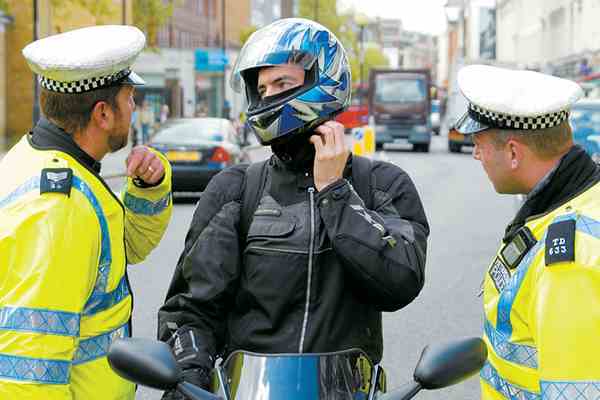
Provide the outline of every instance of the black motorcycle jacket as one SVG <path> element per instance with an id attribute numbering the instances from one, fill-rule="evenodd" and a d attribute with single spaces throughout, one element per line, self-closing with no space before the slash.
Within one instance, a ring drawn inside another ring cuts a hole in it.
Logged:
<path id="1" fill-rule="evenodd" d="M 371 162 L 372 210 L 368 209 L 352 186 L 350 161 L 342 178 L 318 193 L 314 188 L 312 172 L 295 172 L 288 170 L 274 155 L 269 162 L 264 190 L 245 238 L 240 233 L 240 216 L 246 165 L 235 166 L 215 176 L 200 197 L 164 304 L 159 311 L 158 338 L 171 344 L 179 361 L 190 367 L 212 368 L 215 358 L 239 349 L 261 353 L 303 353 L 328 352 L 361 347 L 376 364 L 382 359 L 382 312 L 399 310 L 416 298 L 424 284 L 426 249 L 429 226 L 416 188 L 407 174 L 395 165 L 380 161 Z"/>

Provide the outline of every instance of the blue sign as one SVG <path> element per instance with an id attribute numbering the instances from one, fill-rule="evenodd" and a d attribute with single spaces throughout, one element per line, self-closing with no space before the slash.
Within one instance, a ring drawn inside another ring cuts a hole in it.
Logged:
<path id="1" fill-rule="evenodd" d="M 195 70 L 201 72 L 223 72 L 225 68 L 228 64 L 228 58 L 223 49 L 204 49 L 200 48 L 195 50 Z"/>

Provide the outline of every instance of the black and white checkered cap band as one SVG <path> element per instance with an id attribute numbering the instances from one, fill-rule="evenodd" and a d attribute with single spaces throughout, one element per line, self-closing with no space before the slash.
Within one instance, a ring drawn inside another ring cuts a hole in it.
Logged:
<path id="1" fill-rule="evenodd" d="M 50 91 L 64 93 L 82 93 L 105 87 L 111 86 L 130 74 L 131 70 L 127 68 L 116 73 L 100 77 L 96 77 L 70 82 L 62 82 L 50 79 L 42 76 L 40 82 L 42 87 Z"/>
<path id="2" fill-rule="evenodd" d="M 532 130 L 550 128 L 558 125 L 568 119 L 569 111 L 565 110 L 533 117 L 527 117 L 504 114 L 491 111 L 470 103 L 469 106 L 469 115 L 474 119 L 492 128 L 524 130 Z"/>

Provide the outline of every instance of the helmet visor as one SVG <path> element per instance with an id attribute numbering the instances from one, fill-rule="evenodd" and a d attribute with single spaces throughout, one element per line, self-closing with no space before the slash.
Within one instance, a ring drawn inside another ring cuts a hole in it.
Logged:
<path id="1" fill-rule="evenodd" d="M 297 35 L 291 36 L 287 30 L 277 29 L 262 29 L 252 34 L 240 52 L 235 63 L 230 80 L 230 84 L 233 90 L 237 92 L 245 92 L 244 84 L 243 73 L 251 69 L 262 67 L 286 64 L 294 64 L 306 70 L 310 70 L 315 61 L 315 57 L 310 53 L 302 48 L 302 35 Z"/>

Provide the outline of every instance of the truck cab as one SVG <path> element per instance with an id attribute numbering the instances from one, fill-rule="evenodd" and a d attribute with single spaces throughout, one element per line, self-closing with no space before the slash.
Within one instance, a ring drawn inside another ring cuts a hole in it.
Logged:
<path id="1" fill-rule="evenodd" d="M 430 74 L 428 69 L 416 69 L 412 70 L 400 69 L 371 69 L 369 80 L 369 116 L 370 124 L 374 126 L 376 134 L 376 148 L 383 148 L 384 144 L 411 144 L 414 151 L 429 152 L 432 133 L 432 128 L 430 118 L 431 109 L 430 86 Z"/>

